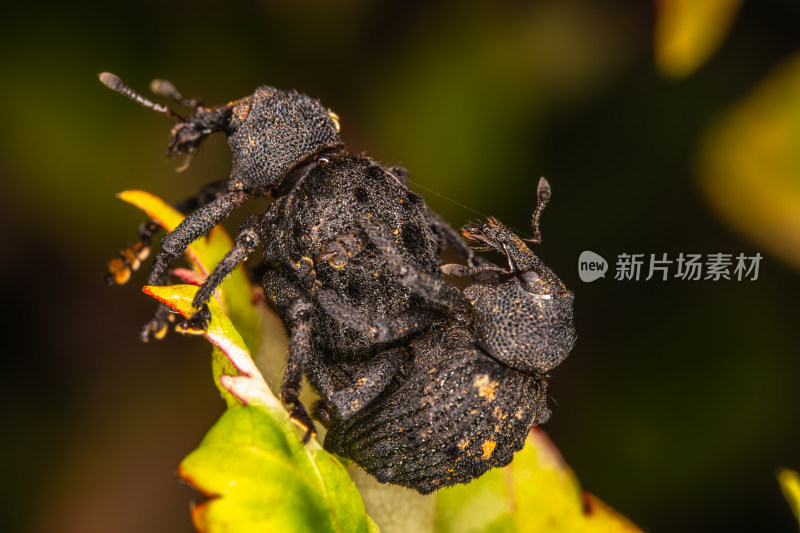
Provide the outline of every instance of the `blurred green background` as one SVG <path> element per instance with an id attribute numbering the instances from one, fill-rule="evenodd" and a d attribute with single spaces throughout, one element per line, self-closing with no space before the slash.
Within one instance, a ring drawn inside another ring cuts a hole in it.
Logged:
<path id="1" fill-rule="evenodd" d="M 2 505 L 4 529 L 41 532 L 190 532 L 189 501 L 200 498 L 177 479 L 176 467 L 224 409 L 211 380 L 206 342 L 172 335 L 160 343 L 140 344 L 137 333 L 154 306 L 139 290 L 142 273 L 124 288 L 107 289 L 102 280 L 105 262 L 133 238 L 142 214 L 113 197 L 118 191 L 139 187 L 175 202 L 228 173 L 229 155 L 223 138 L 212 139 L 185 174 L 163 156 L 171 121 L 101 87 L 95 73 L 109 69 L 144 93 L 152 77 L 170 78 L 186 94 L 214 104 L 247 95 L 260 83 L 297 89 L 319 98 L 339 114 L 348 148 L 409 169 L 417 191 L 455 227 L 489 214 L 527 232 L 539 175 L 549 177 L 553 199 L 544 216 L 541 255 L 576 294 L 577 347 L 551 381 L 553 420 L 545 427 L 586 488 L 649 531 L 797 531 L 797 525 L 775 481 L 776 467 L 800 468 L 800 352 L 798 338 L 800 283 L 800 4 L 792 0 L 767 0 L 717 3 L 708 13 L 681 11 L 680 2 L 566 0 L 477 2 L 207 2 L 169 3 L 28 3 L 6 8 L 0 38 L 2 62 L 0 152 L 4 190 L 0 208 L 5 360 Z M 758 281 L 613 281 L 614 258 L 620 253 L 743 253 L 764 255 Z M 583 249 L 598 252 L 612 263 L 608 278 L 587 285 L 577 277 L 577 257 Z"/>

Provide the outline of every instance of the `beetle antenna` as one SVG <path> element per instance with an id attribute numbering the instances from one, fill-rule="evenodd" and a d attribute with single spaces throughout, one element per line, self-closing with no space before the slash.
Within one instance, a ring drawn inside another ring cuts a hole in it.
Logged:
<path id="1" fill-rule="evenodd" d="M 523 239 L 529 242 L 536 244 L 540 244 L 542 241 L 540 229 L 539 227 L 541 215 L 551 196 L 551 189 L 548 181 L 543 177 L 541 177 L 538 183 L 537 190 L 537 204 L 532 217 L 532 227 L 534 235 L 532 239 Z"/>
<path id="2" fill-rule="evenodd" d="M 107 72 L 103 72 L 98 75 L 101 82 L 107 87 L 135 101 L 144 106 L 152 109 L 158 112 L 163 113 L 183 121 L 184 119 L 167 106 L 155 103 L 141 95 L 123 83 L 117 75 Z"/>
<path id="3" fill-rule="evenodd" d="M 160 96 L 171 99 L 182 106 L 192 108 L 197 108 L 202 106 L 202 103 L 196 99 L 190 99 L 183 96 L 174 85 L 172 82 L 162 79 L 155 79 L 150 83 L 150 88 L 152 92 Z"/>

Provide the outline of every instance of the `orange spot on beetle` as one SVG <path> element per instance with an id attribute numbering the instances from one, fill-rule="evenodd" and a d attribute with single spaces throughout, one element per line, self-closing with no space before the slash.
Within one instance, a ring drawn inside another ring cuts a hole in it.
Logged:
<path id="1" fill-rule="evenodd" d="M 490 458 L 496 445 L 496 442 L 492 440 L 486 440 L 482 445 L 483 454 L 480 459 L 486 460 Z"/>
<path id="2" fill-rule="evenodd" d="M 491 381 L 487 374 L 481 374 L 476 376 L 473 382 L 473 387 L 478 389 L 478 396 L 489 399 L 493 399 L 496 387 L 500 384 L 496 381 Z"/>

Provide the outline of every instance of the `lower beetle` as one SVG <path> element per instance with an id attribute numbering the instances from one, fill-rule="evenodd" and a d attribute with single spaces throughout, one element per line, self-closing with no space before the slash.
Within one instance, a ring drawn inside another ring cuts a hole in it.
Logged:
<path id="1" fill-rule="evenodd" d="M 506 465 L 523 445 L 530 427 L 546 422 L 551 415 L 546 405 L 548 372 L 561 363 L 571 350 L 576 340 L 573 318 L 573 294 L 512 231 L 493 218 L 485 224 L 464 226 L 463 233 L 468 240 L 504 254 L 508 268 L 485 264 L 470 268 L 459 265 L 445 265 L 442 269 L 450 275 L 471 276 L 491 271 L 505 278 L 492 282 L 475 282 L 460 293 L 440 279 L 440 291 L 449 297 L 448 317 L 406 343 L 409 358 L 383 393 L 347 420 L 322 411 L 329 427 L 324 448 L 355 461 L 380 481 L 406 486 L 425 494 L 449 485 L 469 482 L 491 468 Z M 431 294 L 431 287 L 420 284 L 413 267 L 403 263 L 390 243 L 374 233 L 373 240 L 386 256 L 389 264 L 402 274 L 404 283 L 420 294 Z M 534 242 L 539 242 L 538 217 L 551 192 L 544 178 L 539 184 L 539 203 L 534 214 Z M 334 294 L 320 294 L 326 308 L 343 307 Z M 362 327 L 363 321 L 351 320 L 352 327 Z M 340 367 L 329 369 L 333 374 L 345 370 Z"/>

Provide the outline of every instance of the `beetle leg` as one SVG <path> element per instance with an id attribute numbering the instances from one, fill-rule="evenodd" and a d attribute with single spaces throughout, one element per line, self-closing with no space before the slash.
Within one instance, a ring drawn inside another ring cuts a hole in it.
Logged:
<path id="1" fill-rule="evenodd" d="M 351 417 L 376 398 L 386 387 L 397 372 L 403 362 L 407 360 L 410 354 L 409 350 L 404 347 L 398 347 L 380 352 L 358 367 L 349 379 L 350 385 L 335 390 L 330 377 L 330 372 L 336 369 L 320 364 L 314 365 L 309 365 L 308 371 L 311 379 L 317 386 L 326 406 L 332 407 L 333 414 L 343 421 Z M 330 424 L 331 410 L 321 408 L 318 404 L 313 411 L 321 418 L 324 424 Z M 322 410 L 323 414 L 319 415 Z"/>
<path id="2" fill-rule="evenodd" d="M 427 215 L 428 221 L 434 232 L 438 235 L 466 261 L 467 265 L 471 267 L 476 264 L 476 257 L 474 251 L 464 240 L 459 233 L 454 230 L 448 223 L 432 210 L 428 209 Z"/>
<path id="3" fill-rule="evenodd" d="M 469 309 L 469 302 L 460 291 L 441 278 L 427 273 L 417 271 L 413 266 L 408 264 L 396 250 L 392 242 L 383 235 L 376 227 L 365 224 L 364 230 L 370 240 L 382 254 L 390 269 L 395 273 L 402 284 L 432 303 L 450 309 Z"/>
<path id="4" fill-rule="evenodd" d="M 293 406 L 290 412 L 291 418 L 307 429 L 303 439 L 304 443 L 317 434 L 314 425 L 307 411 L 298 397 L 306 363 L 311 359 L 312 340 L 311 314 L 313 306 L 306 298 L 299 298 L 292 303 L 289 309 L 287 317 L 290 331 L 289 352 L 286 371 L 281 385 L 281 399 L 283 403 Z"/>
<path id="5" fill-rule="evenodd" d="M 346 302 L 331 290 L 322 289 L 317 292 L 317 301 L 329 315 L 346 325 L 363 333 L 370 335 L 375 342 L 380 343 L 393 342 L 425 329 L 433 323 L 444 318 L 444 313 L 434 308 L 414 308 L 403 311 L 392 317 L 382 317 L 371 321 L 357 309 Z"/>
<path id="6" fill-rule="evenodd" d="M 104 278 L 108 286 L 118 285 L 123 285 L 130 279 L 132 272 L 135 272 L 141 266 L 141 262 L 145 260 L 149 255 L 151 249 L 152 235 L 162 227 L 156 222 L 152 220 L 141 224 L 138 230 L 139 240 L 129 246 L 125 249 L 119 252 L 118 256 L 111 260 L 107 264 L 107 272 Z"/>
<path id="7" fill-rule="evenodd" d="M 167 281 L 170 262 L 183 254 L 190 243 L 209 232 L 214 226 L 225 218 L 237 207 L 243 203 L 251 196 L 247 193 L 242 191 L 231 191 L 219 197 L 195 211 L 185 218 L 175 230 L 166 235 L 162 241 L 161 251 L 156 257 L 151 268 L 147 281 L 149 285 L 165 285 Z M 162 314 L 157 312 L 153 320 L 147 323 L 142 332 L 141 336 L 143 341 L 149 340 L 151 333 L 155 333 L 156 338 L 160 338 L 158 334 L 165 329 L 166 323 Z"/>
<path id="8" fill-rule="evenodd" d="M 258 246 L 261 240 L 262 216 L 250 215 L 241 225 L 233 247 L 214 269 L 200 288 L 193 299 L 192 306 L 198 310 L 190 317 L 176 326 L 176 331 L 186 334 L 201 334 L 206 330 L 210 317 L 207 302 L 217 288 Z"/>
<path id="9" fill-rule="evenodd" d="M 488 272 L 503 274 L 511 274 L 512 272 L 497 266 L 491 263 L 486 263 L 476 266 L 470 267 L 459 264 L 445 264 L 440 267 L 443 274 L 454 277 L 465 277 Z"/>

